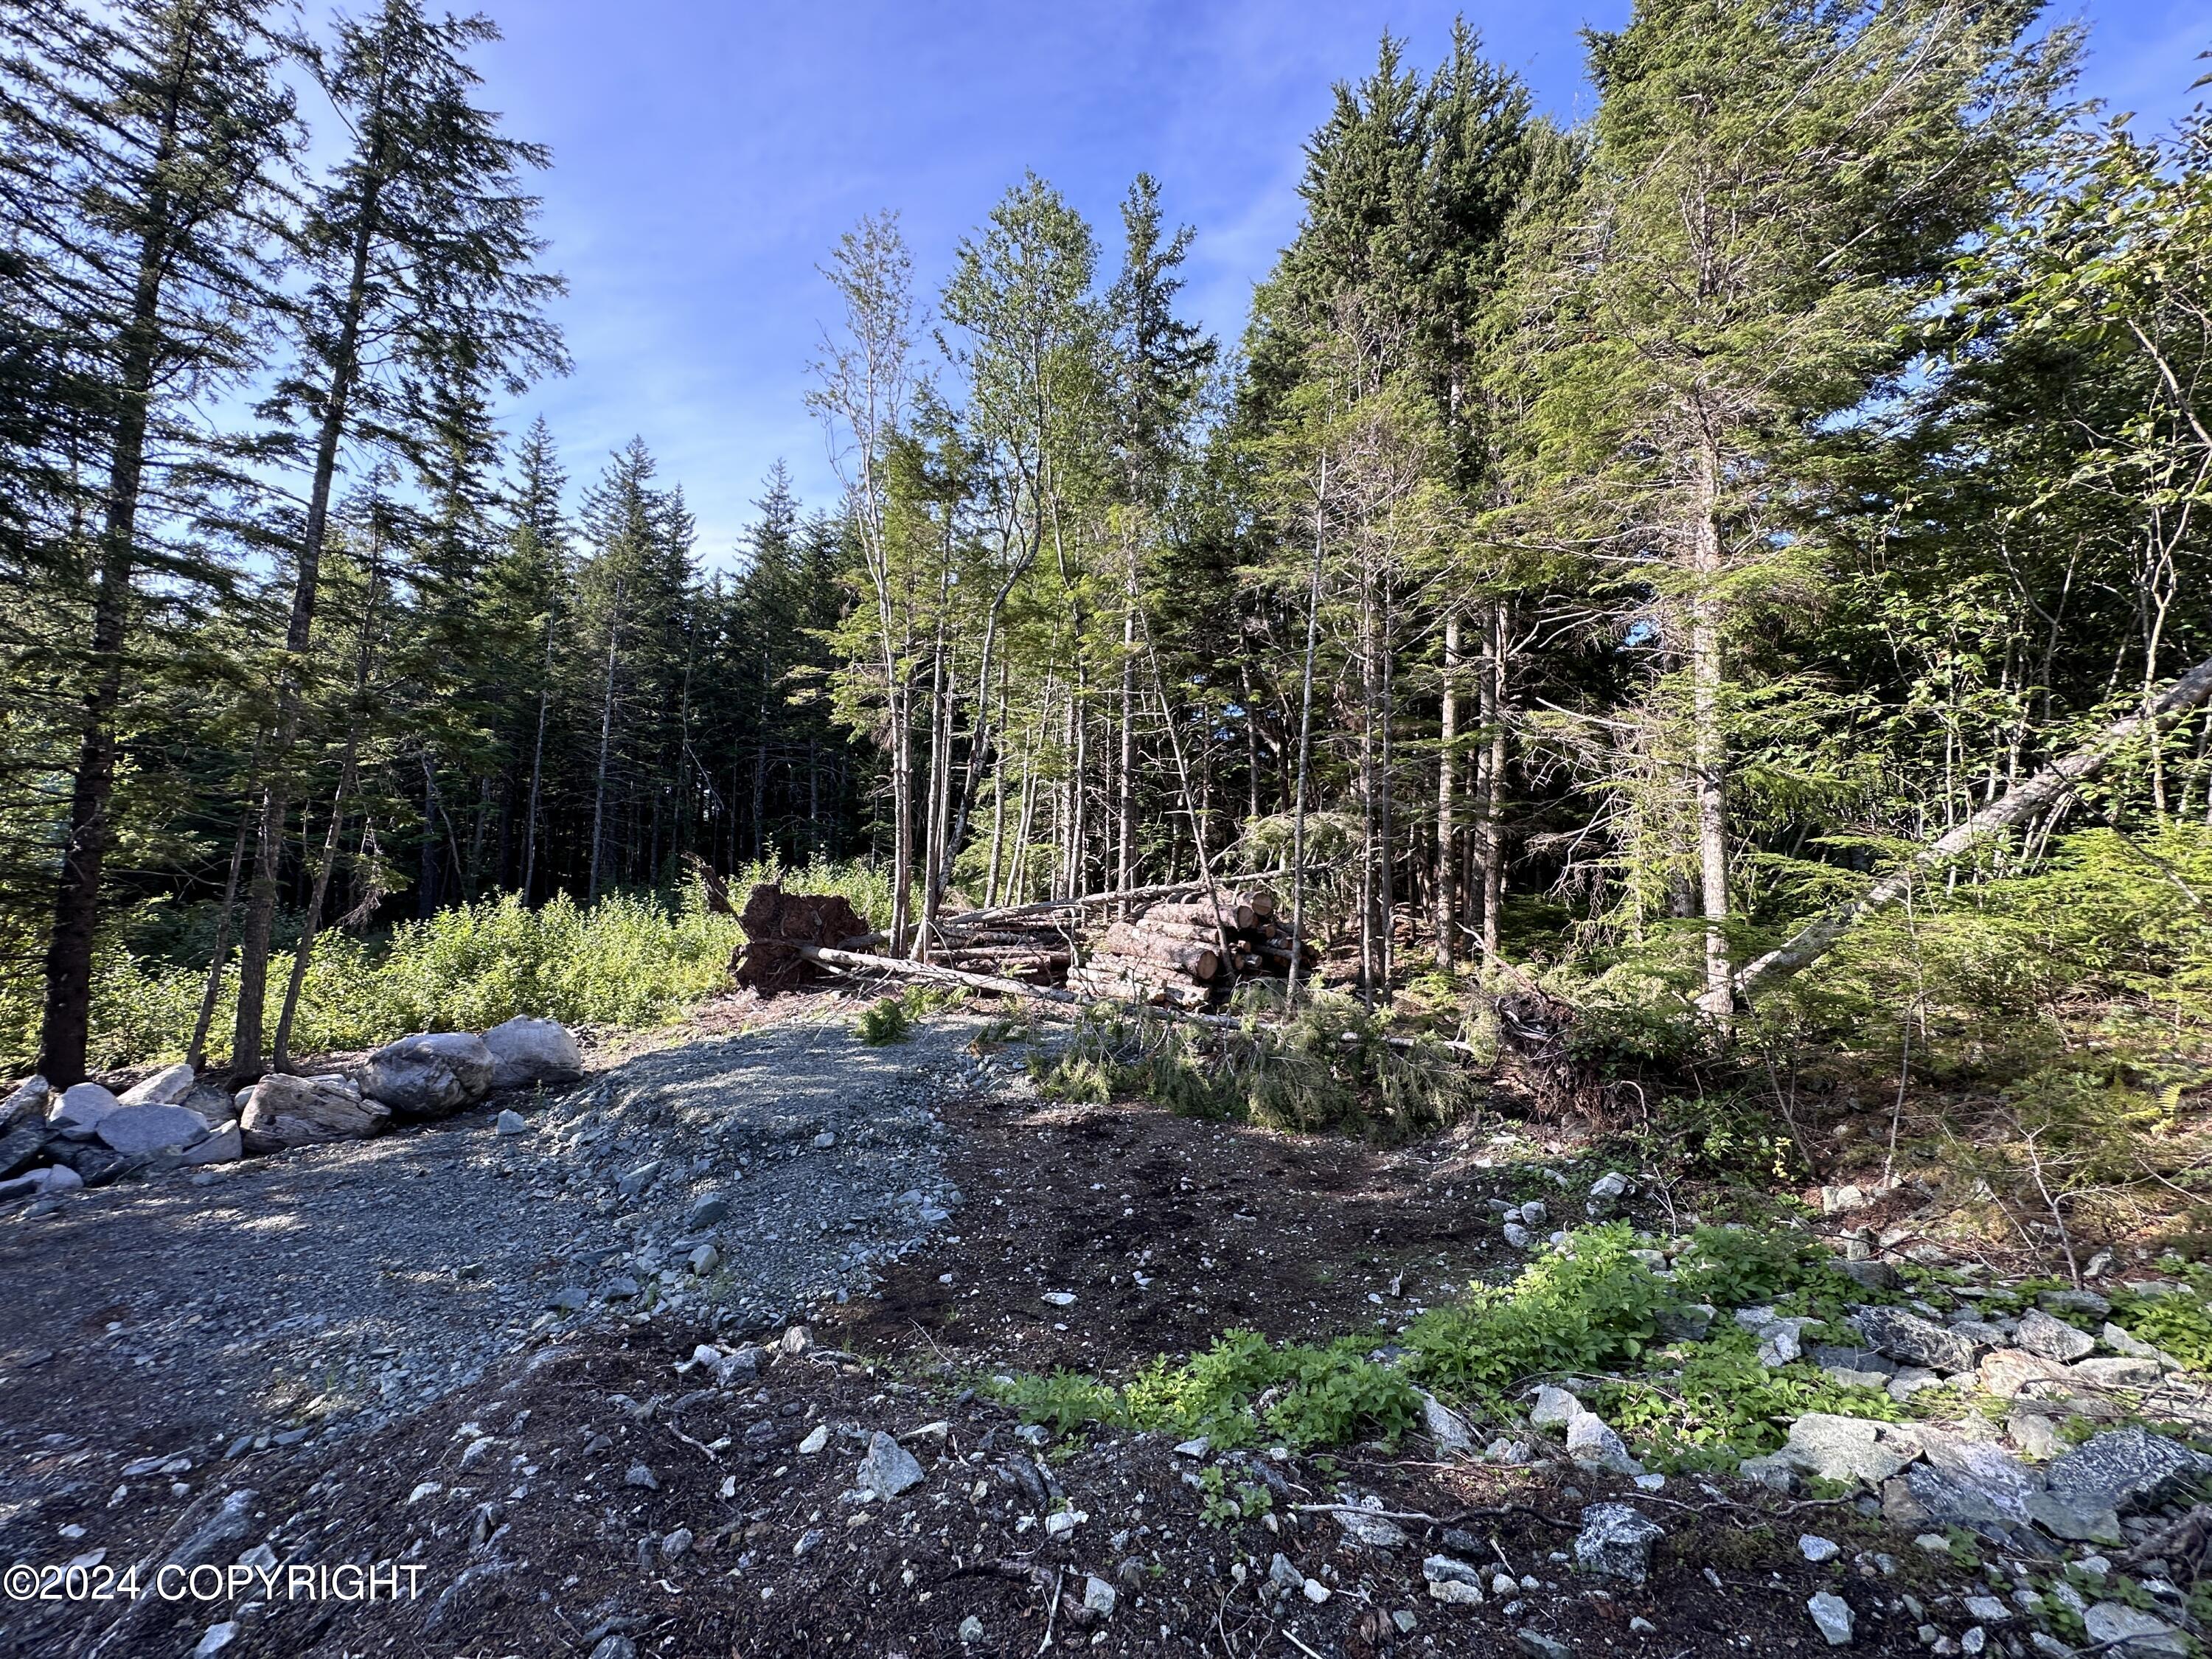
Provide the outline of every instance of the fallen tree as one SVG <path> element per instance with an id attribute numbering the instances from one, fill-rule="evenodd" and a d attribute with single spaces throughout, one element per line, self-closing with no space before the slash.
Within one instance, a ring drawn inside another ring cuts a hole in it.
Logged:
<path id="1" fill-rule="evenodd" d="M 1735 992 L 1748 1000 L 1781 983 L 1817 960 L 1863 917 L 1903 900 L 1918 878 L 1957 858 L 1991 835 L 2023 823 L 2059 804 L 2070 791 L 2099 772 L 2132 742 L 2147 733 L 2155 736 L 2212 697 L 2212 659 L 2189 670 L 2147 707 L 2109 725 L 2088 744 L 2038 772 L 1908 859 L 1857 899 L 1833 908 L 1804 926 L 1781 945 L 1753 960 L 1734 976 Z"/>

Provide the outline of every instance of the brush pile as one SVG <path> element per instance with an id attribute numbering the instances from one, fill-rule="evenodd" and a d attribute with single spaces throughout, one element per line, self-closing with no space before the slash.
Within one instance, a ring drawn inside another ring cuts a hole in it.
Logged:
<path id="1" fill-rule="evenodd" d="M 1293 957 L 1290 929 L 1277 922 L 1273 895 L 1257 891 L 1222 891 L 1216 902 L 1203 896 L 1153 902 L 1130 920 L 1109 923 L 1084 963 L 1069 968 L 1068 988 L 1088 994 L 1194 1008 L 1225 999 L 1228 988 L 1242 978 L 1285 975 Z M 1304 963 L 1310 969 L 1317 958 L 1310 945 L 1304 947 Z"/>

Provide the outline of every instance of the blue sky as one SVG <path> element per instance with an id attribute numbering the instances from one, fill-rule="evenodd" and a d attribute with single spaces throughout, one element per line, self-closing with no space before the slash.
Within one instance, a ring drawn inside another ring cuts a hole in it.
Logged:
<path id="1" fill-rule="evenodd" d="M 869 0 L 720 5 L 667 0 L 479 0 L 507 34 L 482 57 L 489 103 L 507 113 L 510 131 L 553 146 L 544 224 L 573 293 L 558 308 L 576 370 L 522 399 L 514 425 L 544 411 L 578 485 L 633 434 L 641 434 L 697 514 L 703 562 L 725 565 L 767 468 L 782 456 L 811 503 L 830 492 L 821 438 L 802 405 L 808 361 L 830 308 L 817 265 L 837 235 L 866 211 L 898 209 L 927 293 L 945 275 L 956 244 L 1026 167 L 1058 185 L 1113 246 L 1119 198 L 1139 169 L 1161 179 L 1169 214 L 1197 228 L 1187 308 L 1227 338 L 1240 330 L 1250 289 L 1295 228 L 1302 141 L 1328 112 L 1331 83 L 1368 70 L 1386 27 L 1425 70 L 1442 55 L 1455 10 L 1481 31 L 1489 54 L 1521 72 L 1544 107 L 1570 121 L 1588 112 L 1577 29 L 1624 21 L 1627 0 L 1595 0 L 1582 7 L 1395 0 L 1150 0 L 1114 6 L 1082 0 L 991 0 L 961 7 Z M 2084 89 L 2160 125 L 2185 109 L 2212 28 L 2201 0 L 2100 0 L 2087 9 L 2092 49 Z"/>

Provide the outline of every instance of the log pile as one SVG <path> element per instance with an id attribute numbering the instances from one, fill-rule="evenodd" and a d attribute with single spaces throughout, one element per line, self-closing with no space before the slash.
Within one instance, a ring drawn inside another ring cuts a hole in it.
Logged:
<path id="1" fill-rule="evenodd" d="M 1132 921 L 1113 922 L 1098 939 L 1087 960 L 1068 970 L 1068 988 L 1095 996 L 1132 1000 L 1176 1007 L 1197 1007 L 1221 999 L 1237 979 L 1285 975 L 1291 961 L 1292 942 L 1289 929 L 1277 923 L 1273 896 L 1264 891 L 1221 892 L 1217 903 L 1204 897 L 1154 902 Z M 1316 959 L 1310 945 L 1304 957 L 1309 966 Z"/>

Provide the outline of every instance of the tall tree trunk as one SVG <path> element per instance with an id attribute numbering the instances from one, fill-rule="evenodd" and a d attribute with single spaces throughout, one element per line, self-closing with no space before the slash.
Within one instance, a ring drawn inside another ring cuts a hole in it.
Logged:
<path id="1" fill-rule="evenodd" d="M 1311 738 L 1313 690 L 1318 636 L 1319 606 L 1323 574 L 1328 473 L 1326 451 L 1320 462 L 1315 509 L 1315 542 L 1308 599 L 1308 617 L 1301 678 L 1301 707 L 1293 793 L 1292 949 L 1285 983 L 1285 1000 L 1294 1003 L 1301 985 L 1303 950 L 1298 945 L 1306 937 L 1304 921 L 1307 870 L 1305 830 Z"/>
<path id="2" fill-rule="evenodd" d="M 1431 899 L 1436 967 L 1449 973 L 1455 959 L 1455 813 L 1456 781 L 1457 701 L 1461 619 L 1455 609 L 1445 617 L 1443 655 L 1437 802 Z"/>
<path id="3" fill-rule="evenodd" d="M 544 652 L 533 747 L 525 833 L 525 848 L 521 884 L 523 901 L 526 906 L 532 899 L 538 839 L 543 763 L 552 672 L 553 646 L 553 615 L 549 608 L 545 630 Z"/>
<path id="4" fill-rule="evenodd" d="M 1124 892 L 1134 886 L 1135 864 L 1135 612 L 1133 602 L 1126 606 L 1122 636 L 1123 659 L 1120 692 L 1116 824 L 1115 887 Z M 1126 901 L 1116 908 L 1116 915 L 1126 920 L 1131 912 Z"/>
<path id="5" fill-rule="evenodd" d="M 613 610 L 611 617 L 602 714 L 602 724 L 595 780 L 587 891 L 588 899 L 594 902 L 599 896 L 603 862 L 605 811 L 610 770 L 624 580 L 617 579 Z"/>
<path id="6" fill-rule="evenodd" d="M 1727 933 L 1729 915 L 1728 824 L 1726 793 L 1728 759 L 1722 709 L 1725 671 L 1721 630 L 1723 605 L 1717 590 L 1723 567 L 1717 519 L 1721 459 L 1710 443 L 1700 455 L 1692 551 L 1694 588 L 1691 601 L 1690 648 L 1693 732 L 1693 766 L 1706 989 L 1699 1004 L 1710 1018 L 1725 1025 L 1733 1007 L 1733 983 Z"/>
<path id="7" fill-rule="evenodd" d="M 354 780 L 355 745 L 349 739 L 333 803 L 323 849 L 305 910 L 300 938 L 271 1047 L 270 1068 L 282 1073 L 289 1066 L 290 1041 L 314 944 L 320 927 L 342 838 L 347 799 Z"/>
<path id="8" fill-rule="evenodd" d="M 286 661 L 279 676 L 276 734 L 268 769 L 260 842 L 242 934 L 240 988 L 232 1059 L 234 1077 L 253 1077 L 260 1073 L 268 954 L 277 900 L 279 865 L 300 712 L 297 668 L 310 648 L 320 564 L 339 450 L 346 429 L 359 364 L 362 328 L 368 299 L 370 257 L 380 227 L 381 166 L 386 142 L 380 120 L 369 143 L 364 172 L 368 183 L 360 206 L 350 254 L 348 286 L 330 364 L 330 382 L 323 404 L 285 642 Z"/>
<path id="9" fill-rule="evenodd" d="M 204 1062 L 205 1045 L 227 970 L 232 926 L 245 855 L 256 816 L 251 808 L 240 814 L 217 920 L 216 936 L 200 1006 L 185 1060 L 196 1069 Z"/>
<path id="10" fill-rule="evenodd" d="M 1504 882 L 1502 811 L 1503 781 L 1507 759 L 1507 737 L 1505 726 L 1506 678 L 1509 613 L 1505 600 L 1496 602 L 1491 617 L 1482 719 L 1489 736 L 1486 775 L 1481 795 L 1479 849 L 1482 883 L 1484 950 L 1487 959 L 1497 960 L 1500 940 L 1500 914 Z"/>
<path id="11" fill-rule="evenodd" d="M 110 815 L 117 755 L 116 714 L 121 702 L 136 557 L 136 520 L 141 498 L 155 372 L 160 352 L 161 295 L 171 252 L 171 197 L 164 181 L 176 147 L 183 87 L 171 82 L 150 176 L 155 181 L 146 206 L 149 228 L 140 239 L 130 317 L 121 336 L 117 425 L 109 453 L 90 640 L 92 663 L 71 796 L 68 839 L 64 849 L 45 965 L 45 995 L 38 1070 L 58 1087 L 71 1085 L 87 1076 L 92 970 L 104 860 L 113 835 Z"/>

